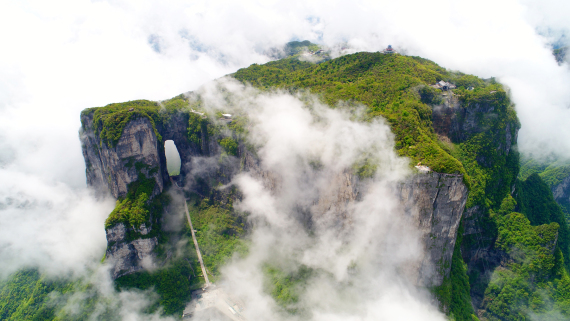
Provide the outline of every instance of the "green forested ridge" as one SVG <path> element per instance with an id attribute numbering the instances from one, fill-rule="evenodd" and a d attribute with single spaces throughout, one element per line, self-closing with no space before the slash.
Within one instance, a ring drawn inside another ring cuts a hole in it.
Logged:
<path id="1" fill-rule="evenodd" d="M 550 188 L 558 184 L 564 179 L 570 175 L 570 161 L 556 159 L 549 161 L 538 161 L 532 158 L 524 158 L 521 163 L 521 169 L 519 177 L 520 179 L 524 180 L 532 174 L 537 173 Z"/>
<path id="2" fill-rule="evenodd" d="M 60 291 L 65 292 L 69 286 L 66 282 L 50 281 L 41 276 L 37 270 L 32 269 L 18 271 L 7 280 L 0 283 L 0 320 L 53 320 L 55 317 L 55 306 L 51 304 L 48 295 L 53 291 Z"/>
<path id="3" fill-rule="evenodd" d="M 553 159 L 541 161 L 529 157 L 524 159 L 522 162 L 521 170 L 519 178 L 523 180 L 529 177 L 530 175 L 535 173 L 539 175 L 551 190 L 563 181 L 570 176 L 570 161 L 563 159 Z M 570 202 L 565 199 L 559 200 L 558 203 L 562 208 L 565 213 L 566 220 L 570 222 Z"/>
<path id="4" fill-rule="evenodd" d="M 65 278 L 52 278 L 40 274 L 36 269 L 28 268 L 14 273 L 5 280 L 0 281 L 0 320 L 58 321 L 69 320 L 90 320 L 90 316 L 96 309 L 99 319 L 105 320 L 117 320 L 116 312 L 104 306 L 105 302 L 92 284 L 84 280 L 71 281 Z M 79 301 L 73 302 L 78 306 L 74 309 L 62 309 L 71 295 L 81 293 Z"/>
<path id="5" fill-rule="evenodd" d="M 517 202 L 517 210 L 525 215 L 533 226 L 555 222 L 559 225 L 558 243 L 565 258 L 570 258 L 570 232 L 568 227 L 566 218 L 560 206 L 556 203 L 548 186 L 541 178 L 538 174 L 534 173 L 529 176 L 525 181 L 517 181 L 515 194 L 515 198 Z M 570 263 L 567 259 L 566 265 L 568 268 Z"/>
<path id="6" fill-rule="evenodd" d="M 312 52 L 316 51 L 320 49 L 320 46 L 311 42 L 307 40 L 303 41 L 294 41 L 287 43 L 284 50 L 287 55 L 292 56 L 296 55 L 306 50 L 312 51 Z"/>
<path id="7" fill-rule="evenodd" d="M 478 86 L 477 91 L 481 90 L 481 95 L 497 89 L 487 88 L 482 80 L 472 76 L 449 72 L 430 61 L 417 57 L 363 52 L 342 57 L 318 64 L 303 63 L 293 57 L 262 65 L 254 65 L 237 71 L 233 76 L 240 81 L 247 82 L 259 88 L 303 89 L 310 89 L 312 93 L 320 95 L 325 103 L 333 107 L 340 101 L 354 101 L 366 104 L 369 119 L 378 116 L 383 116 L 388 120 L 396 137 L 396 146 L 399 154 L 410 157 L 414 162 L 420 161 L 438 172 L 451 173 L 465 173 L 462 164 L 441 147 L 434 132 L 431 121 L 431 108 L 423 102 L 418 92 L 421 87 L 432 84 L 440 80 L 459 80 L 469 84 L 473 83 Z"/>
<path id="8" fill-rule="evenodd" d="M 532 226 L 527 218 L 521 213 L 512 212 L 516 206 L 515 200 L 510 197 L 506 197 L 499 211 L 491 213 L 498 227 L 497 249 L 504 252 L 504 263 L 496 269 L 488 286 L 485 290 L 484 306 L 485 310 L 485 316 L 490 320 L 521 320 L 530 319 L 532 314 L 537 315 L 536 319 L 545 319 L 556 316 L 560 313 L 567 316 L 570 311 L 568 285 L 570 280 L 564 267 L 563 256 L 556 241 L 559 227 L 556 222 L 536 226 Z"/>

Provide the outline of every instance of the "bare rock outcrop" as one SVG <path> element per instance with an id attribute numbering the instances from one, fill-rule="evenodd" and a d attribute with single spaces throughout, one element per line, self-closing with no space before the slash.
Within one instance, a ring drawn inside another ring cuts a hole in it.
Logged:
<path id="1" fill-rule="evenodd" d="M 99 138 L 93 130 L 92 116 L 83 116 L 84 129 L 81 134 L 82 148 L 86 166 L 87 184 L 103 191 L 107 190 L 116 198 L 126 195 L 128 185 L 138 179 L 141 173 L 156 181 L 156 187 L 153 196 L 162 192 L 164 185 L 163 173 L 165 169 L 161 161 L 161 147 L 152 125 L 148 119 L 143 117 L 137 118 L 126 125 L 120 138 L 115 147 L 109 147 L 106 143 L 102 143 Z"/>
<path id="2" fill-rule="evenodd" d="M 399 196 L 405 210 L 416 222 L 422 236 L 424 247 L 424 254 L 419 273 L 418 285 L 435 286 L 441 285 L 445 277 L 449 275 L 452 257 L 460 221 L 466 204 L 468 193 L 467 186 L 463 183 L 463 175 L 446 174 L 430 172 L 412 176 L 400 185 Z"/>
<path id="3" fill-rule="evenodd" d="M 555 184 L 552 188 L 553 195 L 556 202 L 564 207 L 568 210 L 570 210 L 570 175 L 569 175 L 556 185 Z"/>
<path id="4" fill-rule="evenodd" d="M 154 266 L 156 257 L 153 251 L 158 244 L 157 237 L 136 239 L 131 241 L 127 241 L 127 229 L 123 223 L 120 223 L 106 230 L 108 245 L 106 253 L 106 260 L 113 262 L 113 266 L 111 270 L 112 279 L 147 268 L 148 269 Z"/>

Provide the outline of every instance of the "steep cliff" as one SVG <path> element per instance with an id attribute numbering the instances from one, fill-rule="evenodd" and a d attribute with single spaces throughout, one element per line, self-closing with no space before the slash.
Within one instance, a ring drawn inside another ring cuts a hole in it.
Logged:
<path id="1" fill-rule="evenodd" d="M 87 168 L 88 184 L 101 189 L 107 188 L 115 197 L 122 198 L 127 197 L 129 186 L 142 178 L 154 182 L 149 201 L 162 192 L 169 183 L 165 163 L 163 140 L 174 139 L 182 161 L 181 177 L 191 173 L 189 179 L 180 181 L 199 194 L 212 193 L 217 182 L 225 184 L 242 170 L 262 180 L 268 189 L 278 193 L 282 179 L 277 174 L 264 170 L 255 154 L 242 146 L 237 151 L 236 157 L 231 157 L 220 162 L 219 156 L 222 149 L 219 145 L 217 136 L 208 137 L 208 128 L 216 125 L 204 120 L 204 128 L 200 128 L 200 144 L 192 143 L 188 137 L 190 112 L 181 110 L 153 123 L 145 117 L 135 117 L 124 125 L 123 133 L 112 148 L 102 141 L 93 123 L 93 112 L 82 114 L 83 131 L 81 136 Z M 411 177 L 399 189 L 403 205 L 420 227 L 428 255 L 423 259 L 420 284 L 432 286 L 441 284 L 443 277 L 449 274 L 452 250 L 459 222 L 467 196 L 467 189 L 462 180 L 462 175 L 430 173 Z M 142 269 L 156 263 L 153 251 L 157 244 L 157 238 L 148 236 L 155 226 L 151 217 L 145 225 L 133 226 L 125 221 L 114 221 L 108 224 L 107 231 L 108 248 L 106 258 L 114 261 L 113 277 L 116 278 Z M 313 213 L 303 219 L 309 228 L 312 215 L 333 211 L 340 224 L 345 224 L 349 218 L 346 212 L 347 204 L 357 200 L 361 184 L 359 176 L 354 174 L 351 169 L 331 177 L 330 193 L 321 194 L 314 202 L 315 206 L 308 212 Z M 213 158 L 219 158 L 212 164 L 207 162 Z M 158 140 L 153 125 L 162 139 Z"/>
<path id="2" fill-rule="evenodd" d="M 123 223 L 119 223 L 106 230 L 108 246 L 106 253 L 106 259 L 114 263 L 111 273 L 113 278 L 115 279 L 123 275 L 129 274 L 140 270 L 144 268 L 152 269 L 156 263 L 156 257 L 154 250 L 158 243 L 157 237 L 147 238 L 140 238 L 127 242 L 127 229 Z M 144 227 L 141 234 L 146 235 L 149 231 Z"/>
<path id="3" fill-rule="evenodd" d="M 552 190 L 554 198 L 558 203 L 565 208 L 568 213 L 570 213 L 570 174 L 564 178 L 557 184 L 552 187 Z"/>
<path id="4" fill-rule="evenodd" d="M 491 81 L 489 85 L 471 90 L 458 90 L 453 96 L 448 95 L 441 105 L 435 107 L 433 117 L 435 131 L 450 150 L 461 161 L 470 177 L 471 188 L 463 221 L 464 232 L 460 253 L 466 263 L 472 304 L 478 317 L 491 320 L 511 320 L 528 318 L 531 314 L 539 315 L 548 309 L 557 310 L 543 301 L 536 301 L 536 297 L 557 297 L 560 290 L 549 282 L 566 282 L 564 277 L 562 256 L 568 257 L 568 227 L 561 212 L 554 203 L 551 193 L 537 175 L 523 182 L 516 179 L 519 173 L 519 157 L 516 147 L 517 132 L 520 126 L 506 93 Z M 459 294 L 453 289 L 464 282 L 459 279 L 450 281 L 451 292 L 448 301 L 453 306 L 453 298 Z M 456 310 L 455 315 L 461 314 L 467 319 L 472 308 L 465 305 Z M 452 276 L 454 269 L 463 270 L 462 265 L 452 265 Z"/>
<path id="5" fill-rule="evenodd" d="M 453 252 L 460 221 L 462 217 L 468 194 L 467 188 L 463 181 L 463 175 L 443 174 L 430 172 L 413 176 L 403 183 L 399 191 L 400 198 L 406 210 L 416 221 L 423 236 L 424 251 L 425 255 L 422 261 L 418 283 L 425 286 L 440 286 L 443 282 L 444 278 L 449 277 Z"/>
<path id="6" fill-rule="evenodd" d="M 158 139 L 149 120 L 144 117 L 137 117 L 126 124 L 116 145 L 112 147 L 103 142 L 96 130 L 93 121 L 94 112 L 86 112 L 81 115 L 82 127 L 81 136 L 82 148 L 86 166 L 87 184 L 99 190 L 108 190 L 115 198 L 124 197 L 127 193 L 129 184 L 137 180 L 141 173 L 157 182 L 153 195 L 161 193 L 164 187 L 165 164 L 163 151 L 161 154 L 161 143 Z"/>

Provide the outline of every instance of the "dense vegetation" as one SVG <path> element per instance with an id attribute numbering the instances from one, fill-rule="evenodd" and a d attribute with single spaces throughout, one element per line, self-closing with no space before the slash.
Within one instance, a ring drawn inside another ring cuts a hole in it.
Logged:
<path id="1" fill-rule="evenodd" d="M 519 177 L 522 180 L 527 179 L 530 175 L 535 173 L 539 175 L 541 178 L 551 190 L 555 188 L 566 179 L 570 176 L 570 161 L 562 159 L 552 159 L 540 161 L 532 158 L 526 158 L 522 160 L 521 169 Z M 566 220 L 570 222 L 570 202 L 566 199 L 562 198 L 557 200 L 558 203 L 562 208 L 565 213 Z"/>
<path id="2" fill-rule="evenodd" d="M 155 121 L 158 117 L 158 103 L 145 100 L 139 100 L 122 103 L 117 103 L 108 105 L 103 108 L 93 108 L 85 109 L 81 114 L 88 114 L 93 113 L 93 126 L 95 131 L 98 132 L 102 143 L 106 143 L 110 147 L 115 147 L 119 140 L 126 125 L 132 120 L 139 118 L 145 118 L 149 120 L 153 126 L 155 134 L 160 142 L 161 138 L 156 128 Z"/>
<path id="3" fill-rule="evenodd" d="M 551 190 L 538 174 L 534 173 L 529 176 L 525 181 L 517 181 L 516 188 L 515 197 L 517 204 L 517 210 L 525 215 L 533 226 L 555 222 L 559 225 L 558 243 L 565 258 L 569 258 L 566 263 L 568 268 L 570 261 L 570 232 L 568 228 L 567 221 L 562 210 L 553 198 Z"/>
<path id="4" fill-rule="evenodd" d="M 513 320 L 530 319 L 532 314 L 538 319 L 547 319 L 555 316 L 560 313 L 567 315 L 570 307 L 568 300 L 570 293 L 568 287 L 568 274 L 564 268 L 563 256 L 556 241 L 559 236 L 558 232 L 559 226 L 555 222 L 548 224 L 533 226 L 526 216 L 520 213 L 512 212 L 516 206 L 515 199 L 507 197 L 498 211 L 492 213 L 498 228 L 497 249 L 503 252 L 506 262 L 494 272 L 493 277 L 485 291 L 485 316 L 490 320 Z"/>
<path id="5" fill-rule="evenodd" d="M 286 55 L 290 56 L 294 56 L 305 51 L 310 51 L 314 52 L 320 49 L 319 45 L 314 44 L 307 40 L 303 41 L 294 41 L 287 43 L 284 49 Z"/>
<path id="6" fill-rule="evenodd" d="M 265 278 L 265 287 L 267 292 L 270 293 L 280 307 L 286 312 L 292 314 L 302 314 L 306 311 L 302 311 L 297 304 L 299 301 L 299 293 L 301 293 L 306 286 L 306 282 L 315 271 L 305 266 L 301 266 L 298 270 L 290 273 L 286 273 L 279 269 L 270 265 L 266 265 L 263 270 Z"/>
<path id="7" fill-rule="evenodd" d="M 536 175 L 524 182 L 517 181 L 519 170 L 519 156 L 515 149 L 506 152 L 506 129 L 514 130 L 518 125 L 518 121 L 503 92 L 495 84 L 490 84 L 485 89 L 470 91 L 457 90 L 463 105 L 474 109 L 483 102 L 491 103 L 496 117 L 478 117 L 478 127 L 494 129 L 471 133 L 460 142 L 447 145 L 449 152 L 460 160 L 470 177 L 470 192 L 466 207 L 476 213 L 475 221 L 479 231 L 465 235 L 461 242 L 465 259 L 470 260 L 469 253 L 485 249 L 501 260 L 486 258 L 471 261 L 469 272 L 469 284 L 472 296 L 482 298 L 481 308 L 486 311 L 484 316 L 491 320 L 517 320 L 529 317 L 530 313 L 541 314 L 549 311 L 548 304 L 541 293 L 549 289 L 551 295 L 567 295 L 564 289 L 553 285 L 566 280 L 566 273 L 563 266 L 563 253 L 568 252 L 568 228 L 548 188 Z M 451 288 L 466 289 L 461 279 L 451 281 Z M 455 312 L 461 305 L 453 301 L 449 309 Z M 514 186 L 519 204 L 510 196 Z M 555 303 L 556 309 L 566 310 L 560 303 Z M 452 274 L 458 264 L 452 261 Z M 514 213 L 515 208 L 522 213 Z M 494 269 L 493 274 L 487 274 Z"/>
<path id="8" fill-rule="evenodd" d="M 355 101 L 367 105 L 368 120 L 378 116 L 386 117 L 396 137 L 396 147 L 400 155 L 408 156 L 416 163 L 420 161 L 438 172 L 453 173 L 464 173 L 463 166 L 439 145 L 431 123 L 431 108 L 420 99 L 419 88 L 443 79 L 448 80 L 462 77 L 451 73 L 432 62 L 418 57 L 411 57 L 362 52 L 317 64 L 302 62 L 294 58 L 289 58 L 262 65 L 253 65 L 247 68 L 238 70 L 233 76 L 237 79 L 263 89 L 277 88 L 286 89 L 309 89 L 314 93 L 321 95 L 323 101 L 331 106 L 335 106 L 339 101 Z"/>
<path id="9" fill-rule="evenodd" d="M 196 229 L 196 236 L 201 249 L 205 266 L 208 271 L 211 275 L 210 280 L 215 281 L 220 274 L 219 268 L 236 253 L 242 255 L 246 253 L 247 249 L 245 241 L 240 236 L 244 234 L 243 227 L 243 223 L 230 209 L 221 207 L 217 202 L 206 199 L 191 205 L 190 213 L 194 228 Z"/>
<path id="10" fill-rule="evenodd" d="M 174 260 L 167 265 L 151 272 L 147 271 L 143 271 L 121 277 L 114 281 L 118 290 L 136 288 L 142 290 L 153 289 L 160 296 L 155 305 L 148 308 L 148 312 L 153 312 L 160 307 L 163 309 L 163 313 L 169 315 L 181 315 L 185 307 L 191 296 L 191 290 L 199 288 L 203 283 L 196 274 L 197 265 L 190 263 L 196 261 L 196 257 L 192 255 L 192 251 L 188 250 L 183 253 L 193 261 L 181 257 Z"/>
<path id="11" fill-rule="evenodd" d="M 71 286 L 67 282 L 50 280 L 43 278 L 38 271 L 33 269 L 18 271 L 6 281 L 0 283 L 0 320 L 52 320 L 55 318 L 56 308 L 54 304 L 50 304 L 49 294 L 53 291 L 67 292 Z"/>
<path id="12" fill-rule="evenodd" d="M 144 174 L 140 174 L 139 179 L 128 186 L 128 192 L 125 198 L 117 200 L 115 208 L 109 215 L 105 222 L 105 228 L 109 228 L 118 223 L 124 223 L 126 227 L 131 227 L 137 229 L 145 222 L 147 227 L 151 225 L 151 208 L 154 207 L 156 212 L 162 212 L 162 207 L 166 204 L 161 204 L 162 198 L 156 198 L 151 205 L 149 201 L 149 196 L 152 195 L 156 184 L 154 178 L 147 178 Z"/>
<path id="13" fill-rule="evenodd" d="M 52 321 L 75 320 L 92 320 L 94 315 L 103 320 L 119 320 L 116 312 L 106 299 L 102 298 L 93 284 L 86 280 L 77 280 L 72 282 L 65 278 L 51 278 L 45 275 L 41 275 L 36 269 L 23 269 L 13 274 L 7 279 L 0 282 L 0 320 L 7 320 Z M 65 307 L 68 299 L 74 297 L 73 308 Z"/>
<path id="14" fill-rule="evenodd" d="M 449 277 L 444 278 L 442 285 L 431 289 L 438 298 L 442 310 L 447 307 L 450 317 L 455 320 L 478 320 L 471 304 L 469 279 L 467 275 L 467 266 L 461 256 L 461 246 L 463 237 L 464 227 L 462 222 L 459 229 L 452 259 L 450 273 Z"/>
<path id="15" fill-rule="evenodd" d="M 158 102 L 143 100 L 138 100 L 119 103 L 115 103 L 102 107 L 87 108 L 81 112 L 82 125 L 85 130 L 85 116 L 93 115 L 93 127 L 100 139 L 100 144 L 104 143 L 111 148 L 115 147 L 122 135 L 125 126 L 132 120 L 140 118 L 145 118 L 152 124 L 155 134 L 159 142 L 162 142 L 162 138 L 157 129 L 157 126 L 167 123 L 172 113 L 176 112 L 188 106 L 188 103 L 182 94 L 166 101 Z"/>

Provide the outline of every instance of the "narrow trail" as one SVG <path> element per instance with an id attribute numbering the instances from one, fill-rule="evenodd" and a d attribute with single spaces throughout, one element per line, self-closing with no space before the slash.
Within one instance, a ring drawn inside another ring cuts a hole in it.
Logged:
<path id="1" fill-rule="evenodd" d="M 192 301 L 186 306 L 181 317 L 186 318 L 192 317 L 197 312 L 202 312 L 209 309 L 216 309 L 232 321 L 247 321 L 241 313 L 243 312 L 243 303 L 229 295 L 222 289 L 217 287 L 209 281 L 207 273 L 195 234 L 195 231 L 192 224 L 186 199 L 184 196 L 184 204 L 186 216 L 191 230 L 192 237 L 195 247 L 200 265 L 205 281 L 205 285 L 201 290 L 193 291 L 192 294 Z M 170 176 L 171 182 L 175 188 L 182 193 L 184 192 Z"/>
<path id="2" fill-rule="evenodd" d="M 189 211 L 187 206 L 186 199 L 184 203 L 185 207 L 185 211 L 188 222 L 191 230 L 192 238 L 194 243 L 198 258 L 205 281 L 207 287 L 208 285 L 209 287 L 210 283 L 207 274 L 207 273 L 201 254 L 195 234 L 189 213 Z"/>
<path id="3" fill-rule="evenodd" d="M 192 238 L 194 243 L 198 258 L 205 281 L 205 286 L 207 287 L 212 283 L 210 283 L 208 278 L 207 273 L 199 247 L 195 234 L 195 231 L 192 224 L 186 200 L 186 198 L 184 202 L 186 217 L 187 219 L 190 227 Z M 175 188 L 183 193 L 182 189 L 180 189 L 180 188 L 172 178 L 170 178 L 170 179 L 172 183 Z"/>

